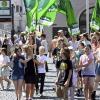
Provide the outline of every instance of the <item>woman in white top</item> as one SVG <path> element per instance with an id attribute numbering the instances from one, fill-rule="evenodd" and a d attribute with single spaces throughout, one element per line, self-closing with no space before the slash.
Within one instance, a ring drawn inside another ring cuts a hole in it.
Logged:
<path id="1" fill-rule="evenodd" d="M 2 80 L 4 80 L 8 82 L 6 90 L 7 89 L 9 89 L 11 84 L 11 82 L 8 78 L 10 73 L 10 67 L 9 69 L 10 60 L 8 56 L 5 54 L 7 54 L 7 50 L 4 48 L 2 48 L 0 58 L 0 65 L 2 68 L 1 74 Z"/>
<path id="2" fill-rule="evenodd" d="M 45 53 L 47 56 L 48 52 L 48 44 L 46 39 L 46 35 L 44 34 L 42 34 L 41 37 L 41 46 L 44 46 L 45 50 Z"/>
<path id="3" fill-rule="evenodd" d="M 83 81 L 84 79 L 83 83 L 84 81 L 84 88 L 85 100 L 91 100 L 91 94 L 93 90 L 94 79 L 95 77 L 95 72 L 94 59 L 93 52 L 91 52 L 91 47 L 89 44 L 87 47 L 86 46 L 84 50 L 85 52 L 80 58 L 79 66 L 81 67 L 82 71 Z"/>
<path id="4" fill-rule="evenodd" d="M 72 46 L 74 50 L 77 50 L 79 44 L 77 40 L 76 36 L 72 36 L 72 40 L 70 41 L 69 42 L 70 46 Z"/>

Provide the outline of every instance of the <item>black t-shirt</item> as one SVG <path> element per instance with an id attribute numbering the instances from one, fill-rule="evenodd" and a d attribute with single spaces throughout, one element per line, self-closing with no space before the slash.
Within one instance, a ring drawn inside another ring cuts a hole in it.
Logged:
<path id="1" fill-rule="evenodd" d="M 61 60 L 60 53 L 60 48 L 56 47 L 52 53 L 53 56 L 56 56 L 57 60 L 56 58 L 56 68 L 59 68 L 60 64 L 60 58 Z"/>
<path id="2" fill-rule="evenodd" d="M 67 80 L 69 75 L 69 71 L 72 70 L 72 61 L 70 60 L 61 60 L 59 70 L 60 68 L 60 73 L 58 77 L 58 84 L 63 85 L 64 85 L 64 84 Z M 69 86 L 72 86 L 72 74 L 69 82 Z"/>
<path id="3" fill-rule="evenodd" d="M 32 76 L 36 74 L 35 69 L 33 58 L 27 62 L 27 67 L 25 69 L 25 75 Z"/>
<path id="4" fill-rule="evenodd" d="M 60 48 L 56 47 L 52 53 L 53 56 L 57 56 L 60 55 Z"/>

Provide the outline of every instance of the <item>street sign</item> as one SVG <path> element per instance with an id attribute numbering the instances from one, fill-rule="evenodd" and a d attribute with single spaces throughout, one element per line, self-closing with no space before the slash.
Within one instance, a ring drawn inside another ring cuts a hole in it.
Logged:
<path id="1" fill-rule="evenodd" d="M 11 16 L 11 0 L 0 0 L 0 16 Z"/>

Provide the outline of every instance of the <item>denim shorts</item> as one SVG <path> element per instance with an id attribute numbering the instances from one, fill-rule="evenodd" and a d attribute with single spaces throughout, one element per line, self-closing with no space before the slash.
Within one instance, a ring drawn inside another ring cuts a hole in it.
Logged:
<path id="1" fill-rule="evenodd" d="M 15 75 L 12 75 L 11 78 L 13 80 L 24 80 L 24 76 L 23 75 L 21 76 L 17 75 L 19 76 Z"/>

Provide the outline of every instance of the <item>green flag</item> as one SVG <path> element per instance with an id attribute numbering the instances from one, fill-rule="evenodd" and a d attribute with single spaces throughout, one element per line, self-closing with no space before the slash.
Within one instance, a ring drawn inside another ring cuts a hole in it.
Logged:
<path id="1" fill-rule="evenodd" d="M 24 0 L 24 3 L 26 11 L 27 23 L 28 28 L 32 27 L 32 22 L 34 13 L 35 13 L 38 6 L 38 1 L 36 0 Z"/>
<path id="2" fill-rule="evenodd" d="M 95 31 L 99 31 L 100 29 L 100 0 L 96 0 L 96 4 L 94 9 L 93 12 L 90 25 L 91 29 Z"/>
<path id="3" fill-rule="evenodd" d="M 39 23 L 45 26 L 51 26 L 54 22 L 56 18 L 57 10 L 57 2 L 56 1 L 58 0 L 56 0 L 54 4 L 48 9 L 44 15 L 40 18 Z"/>
<path id="4" fill-rule="evenodd" d="M 57 0 L 39 0 L 37 12 L 37 16 L 35 13 L 33 19 L 39 21 L 37 20 L 41 20 L 40 19 L 47 11 L 55 2 Z"/>
<path id="5" fill-rule="evenodd" d="M 66 5 L 65 3 L 66 9 L 66 14 L 67 24 L 70 28 L 71 27 L 75 24 L 77 23 L 76 20 L 74 13 L 74 11 L 71 4 L 70 0 L 66 0 Z"/>
<path id="6" fill-rule="evenodd" d="M 66 15 L 66 0 L 58 0 L 58 12 L 59 12 Z"/>
<path id="7" fill-rule="evenodd" d="M 80 33 L 79 26 L 77 23 L 76 18 L 74 13 L 74 9 L 73 8 L 70 0 L 66 0 L 66 6 L 65 4 L 66 8 L 66 16 L 67 24 L 69 28 L 68 29 L 70 34 L 72 35 L 76 35 Z"/>
<path id="8" fill-rule="evenodd" d="M 68 28 L 68 30 L 71 35 L 79 34 L 80 32 L 79 27 L 76 20 L 73 8 L 70 0 L 59 0 L 58 6 L 58 10 L 59 12 L 64 14 L 66 17 Z"/>

